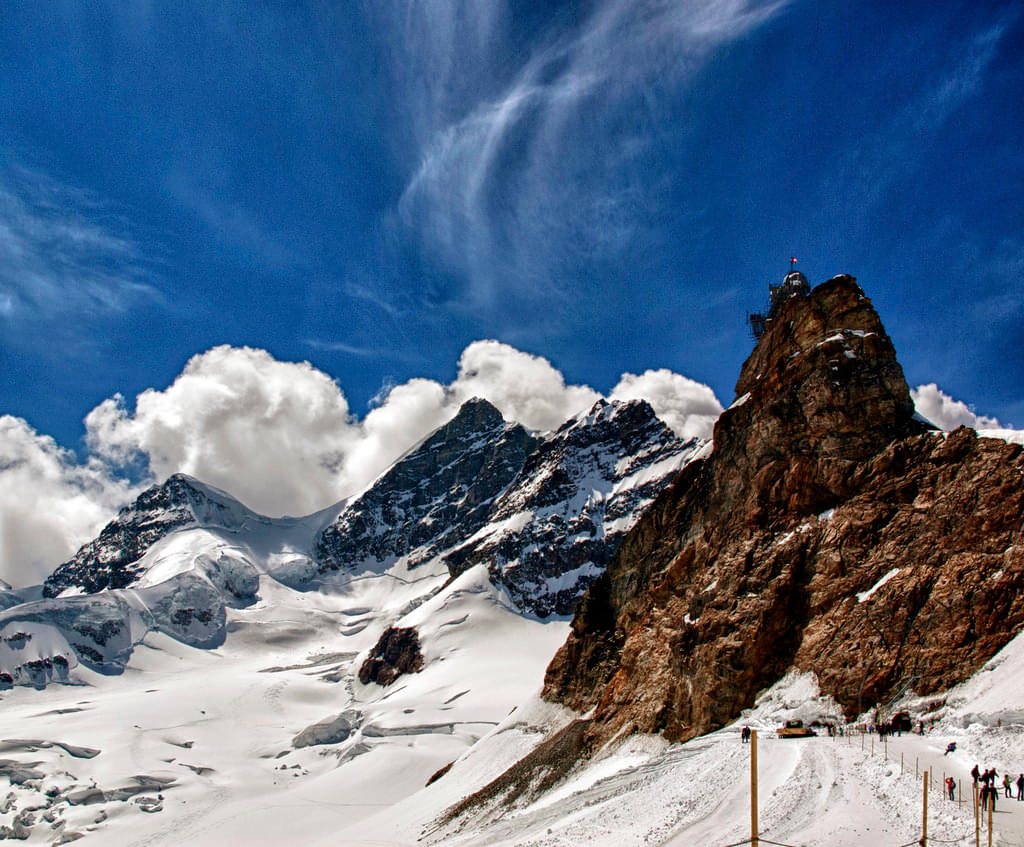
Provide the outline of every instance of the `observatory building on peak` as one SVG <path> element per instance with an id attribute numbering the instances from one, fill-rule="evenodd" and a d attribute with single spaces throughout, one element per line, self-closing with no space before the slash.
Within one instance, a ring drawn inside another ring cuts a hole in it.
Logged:
<path id="1" fill-rule="evenodd" d="M 767 323 L 777 315 L 784 302 L 794 297 L 805 297 L 810 294 L 811 288 L 806 278 L 801 272 L 794 270 L 795 259 L 791 259 L 790 271 L 779 285 L 769 285 L 769 306 L 766 313 L 749 313 L 748 318 L 755 341 L 760 339 L 765 331 Z"/>

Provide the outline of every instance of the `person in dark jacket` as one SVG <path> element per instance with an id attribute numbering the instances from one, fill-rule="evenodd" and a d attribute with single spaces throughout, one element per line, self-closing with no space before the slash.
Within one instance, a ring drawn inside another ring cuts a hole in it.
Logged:
<path id="1" fill-rule="evenodd" d="M 1016 783 L 1018 789 L 1017 800 L 1024 800 L 1024 773 L 1021 773 Z"/>

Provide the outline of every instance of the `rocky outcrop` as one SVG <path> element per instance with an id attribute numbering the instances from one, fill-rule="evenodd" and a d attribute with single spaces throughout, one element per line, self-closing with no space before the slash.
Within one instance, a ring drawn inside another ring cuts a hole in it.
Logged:
<path id="1" fill-rule="evenodd" d="M 384 686 L 391 685 L 400 675 L 422 671 L 425 664 L 417 631 L 410 627 L 390 627 L 385 630 L 358 671 L 358 678 L 364 684 L 374 683 Z"/>
<path id="2" fill-rule="evenodd" d="M 175 530 L 202 524 L 230 528 L 238 528 L 251 513 L 229 495 L 182 474 L 174 474 L 164 482 L 145 491 L 130 505 L 120 510 L 116 518 L 105 526 L 98 537 L 80 548 L 72 559 L 58 566 L 44 582 L 43 592 L 45 597 L 55 597 L 68 588 L 78 588 L 87 593 L 126 587 L 142 573 L 139 561 L 151 546 Z"/>
<path id="3" fill-rule="evenodd" d="M 945 438 L 914 419 L 911 398 L 890 342 L 873 307 L 852 278 L 843 275 L 783 304 L 742 369 L 735 402 L 717 421 L 711 454 L 688 465 L 638 523 L 579 605 L 569 638 L 548 667 L 544 697 L 593 714 L 582 747 L 591 749 L 623 731 L 663 732 L 670 739 L 687 739 L 726 724 L 791 667 L 816 672 L 822 686 L 851 716 L 908 688 L 923 694 L 940 691 L 972 674 L 1024 625 L 1024 460 L 1020 447 L 959 430 Z"/>

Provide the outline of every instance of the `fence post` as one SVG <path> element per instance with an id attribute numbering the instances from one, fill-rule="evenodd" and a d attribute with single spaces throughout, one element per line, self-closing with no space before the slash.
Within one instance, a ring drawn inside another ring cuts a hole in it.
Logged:
<path id="1" fill-rule="evenodd" d="M 974 781 L 973 786 L 974 813 L 975 819 L 975 847 L 980 847 L 980 831 L 979 808 L 978 786 L 977 781 Z"/>
<path id="2" fill-rule="evenodd" d="M 759 842 L 758 837 L 757 809 L 758 803 L 758 782 L 757 773 L 758 769 L 757 758 L 757 731 L 752 729 L 750 743 L 750 790 L 751 804 L 750 808 L 751 820 L 751 837 L 750 842 L 753 847 L 758 847 Z"/>
<path id="3" fill-rule="evenodd" d="M 922 819 L 922 836 L 921 843 L 922 847 L 927 847 L 927 825 L 928 793 L 929 775 L 926 771 L 923 776 L 923 796 Z"/>

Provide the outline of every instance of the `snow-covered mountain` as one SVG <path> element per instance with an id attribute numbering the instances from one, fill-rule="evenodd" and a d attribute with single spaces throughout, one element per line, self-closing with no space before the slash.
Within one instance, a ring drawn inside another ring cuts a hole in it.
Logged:
<path id="1" fill-rule="evenodd" d="M 506 423 L 497 409 L 486 400 L 472 399 L 463 405 L 454 419 L 434 433 L 385 473 L 369 490 L 345 506 L 336 519 L 317 539 L 314 556 L 319 574 L 341 569 L 348 572 L 385 569 L 401 559 L 412 570 L 472 534 L 488 522 L 495 500 L 521 472 L 528 457 L 542 441 L 519 425 Z"/>
<path id="2" fill-rule="evenodd" d="M 261 517 L 247 509 L 228 494 L 183 474 L 175 474 L 161 485 L 146 490 L 132 504 L 121 509 L 116 518 L 105 526 L 96 539 L 83 546 L 71 559 L 57 567 L 44 583 L 43 592 L 45 597 L 55 597 L 69 588 L 76 587 L 87 593 L 129 586 L 148 569 L 142 562 L 144 556 L 155 544 L 176 530 L 196 527 L 217 528 L 236 533 Z"/>
<path id="3" fill-rule="evenodd" d="M 4 592 L 0 615 L 0 684 L 44 685 L 51 680 L 68 681 L 80 663 L 106 673 L 120 673 L 148 631 L 161 632 L 194 647 L 216 648 L 227 638 L 228 610 L 256 603 L 262 579 L 303 591 L 337 588 L 373 573 L 420 586 L 405 602 L 418 605 L 477 563 L 486 562 L 493 581 L 505 587 L 519 611 L 541 615 L 568 614 L 583 589 L 602 570 L 623 533 L 697 446 L 679 441 L 643 401 L 620 404 L 601 403 L 545 438 L 505 421 L 493 404 L 475 398 L 355 499 L 303 518 L 269 518 L 255 513 L 224 492 L 180 473 L 144 492 L 44 582 L 41 598 Z"/>
<path id="4" fill-rule="evenodd" d="M 453 575 L 474 565 L 486 564 L 494 578 L 506 587 L 519 606 L 541 616 L 570 614 L 583 591 L 604 569 L 621 540 L 670 479 L 701 445 L 696 439 L 683 443 L 659 420 L 645 400 L 611 404 L 602 400 L 587 412 L 569 420 L 532 453 L 511 485 L 497 498 L 486 523 L 442 557 Z"/>
<path id="5" fill-rule="evenodd" d="M 475 399 L 353 500 L 304 518 L 266 518 L 200 481 L 179 474 L 144 493 L 48 579 L 41 591 L 4 592 L 0 621 L 0 688 L 7 688 L 5 714 L 19 725 L 4 734 L 49 739 L 6 750 L 33 753 L 28 772 L 0 766 L 17 784 L 0 824 L 23 834 L 45 824 L 65 839 L 87 834 L 95 843 L 193 843 L 233 836 L 239 814 L 254 822 L 267 843 L 294 840 L 273 808 L 282 791 L 302 805 L 342 794 L 349 824 L 413 793 L 536 693 L 544 666 L 567 633 L 564 615 L 644 508 L 699 445 L 680 442 L 643 402 L 598 405 L 553 433 L 538 436 L 504 420 L 491 404 Z M 392 645 L 415 644 L 416 656 L 392 665 Z M 48 808 L 45 822 L 32 810 Z M 201 819 L 202 833 L 186 822 Z"/>
<path id="6" fill-rule="evenodd" d="M 476 564 L 486 564 L 494 581 L 506 587 L 520 609 L 541 616 L 570 614 L 581 593 L 604 568 L 621 539 L 667 482 L 699 447 L 697 440 L 681 442 L 642 399 L 621 404 L 601 401 L 545 438 L 534 437 L 517 424 L 508 424 L 488 401 L 477 399 L 467 402 L 456 417 L 398 463 L 364 494 L 350 502 L 317 540 L 314 556 L 319 575 L 335 570 L 351 573 L 399 567 L 412 571 L 428 563 L 443 564 L 454 578 Z"/>

